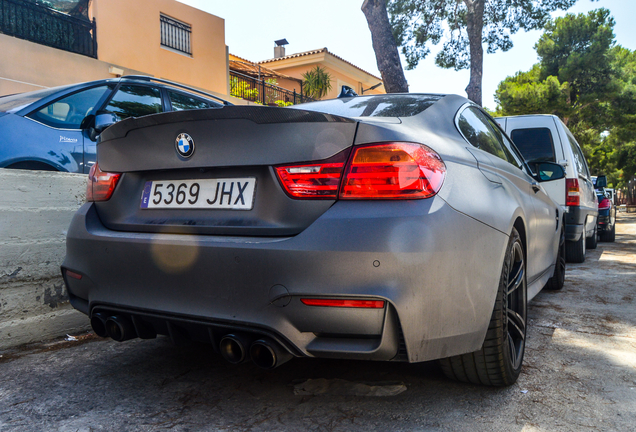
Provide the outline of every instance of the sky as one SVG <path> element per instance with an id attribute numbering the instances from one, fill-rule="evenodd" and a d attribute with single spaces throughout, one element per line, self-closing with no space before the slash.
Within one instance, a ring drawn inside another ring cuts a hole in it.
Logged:
<path id="1" fill-rule="evenodd" d="M 330 52 L 341 57 L 375 76 L 380 76 L 372 47 L 371 37 L 366 20 L 360 8 L 363 0 L 202 0 L 178 0 L 184 3 L 225 19 L 225 39 L 231 53 L 252 61 L 257 61 L 273 58 L 274 40 L 286 38 L 289 43 L 286 47 L 286 53 L 290 54 L 327 47 Z M 483 92 L 483 105 L 491 109 L 495 109 L 494 92 L 501 81 L 519 71 L 527 71 L 538 61 L 534 47 L 543 31 L 520 32 L 512 36 L 513 48 L 504 53 L 487 54 L 484 48 Z M 405 71 L 410 92 L 453 93 L 466 96 L 465 89 L 469 80 L 469 70 L 456 71 L 437 67 L 433 61 L 437 51 L 434 45 L 428 57 L 413 70 Z M 567 13 L 583 13 L 602 7 L 609 9 L 616 22 L 614 30 L 617 43 L 632 50 L 636 50 L 636 26 L 633 19 L 636 14 L 636 0 L 579 0 Z M 552 16 L 563 16 L 566 12 L 560 11 Z"/>

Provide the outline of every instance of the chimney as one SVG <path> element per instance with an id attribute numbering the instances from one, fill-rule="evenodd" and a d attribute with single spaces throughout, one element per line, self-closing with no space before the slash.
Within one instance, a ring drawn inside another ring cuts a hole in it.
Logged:
<path id="1" fill-rule="evenodd" d="M 274 58 L 280 58 L 285 57 L 285 47 L 288 43 L 289 42 L 285 39 L 275 40 L 276 47 L 275 45 L 274 50 Z"/>

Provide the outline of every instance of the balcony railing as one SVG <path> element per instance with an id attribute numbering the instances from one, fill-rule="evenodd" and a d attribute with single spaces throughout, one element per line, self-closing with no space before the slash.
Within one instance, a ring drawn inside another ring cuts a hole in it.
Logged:
<path id="1" fill-rule="evenodd" d="M 273 84 L 234 71 L 230 71 L 230 94 L 235 97 L 265 105 L 280 106 L 292 105 L 307 102 L 314 101 L 314 99 L 296 92 L 295 90 L 291 91 Z"/>
<path id="2" fill-rule="evenodd" d="M 92 22 L 72 17 L 68 15 L 25 0 L 0 0 L 0 33 L 59 49 L 92 57 L 97 59 L 96 24 L 94 18 Z"/>

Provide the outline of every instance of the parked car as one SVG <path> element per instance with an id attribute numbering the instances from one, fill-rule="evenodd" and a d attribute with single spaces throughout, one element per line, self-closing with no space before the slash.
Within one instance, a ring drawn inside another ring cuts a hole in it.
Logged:
<path id="1" fill-rule="evenodd" d="M 107 110 L 118 120 L 161 112 L 220 107 L 228 103 L 213 96 L 173 82 L 142 76 L 129 76 L 124 78 L 102 80 L 46 89 L 32 92 L 0 97 L 0 168 L 30 169 L 88 173 L 95 161 L 96 143 L 95 114 Z"/>
<path id="2" fill-rule="evenodd" d="M 73 307 L 88 315 L 95 333 L 121 341 L 136 337 L 151 338 L 159 334 L 211 343 L 229 362 L 239 363 L 251 358 L 259 367 L 274 368 L 292 357 L 307 357 L 420 362 L 439 358 L 446 375 L 459 380 L 497 386 L 513 384 L 521 370 L 528 322 L 527 304 L 542 288 L 561 289 L 565 273 L 563 213 L 541 186 L 564 177 L 563 166 L 548 162 L 537 165 L 532 175 L 515 146 L 487 113 L 467 99 L 456 95 L 397 94 L 341 98 L 284 108 L 245 106 L 152 115 L 120 122 L 101 133 L 97 163 L 89 176 L 88 201 L 75 215 L 68 232 L 66 257 L 61 269 Z"/>
<path id="3" fill-rule="evenodd" d="M 552 199 L 561 205 L 566 214 L 565 224 L 566 228 L 566 257 L 569 262 L 584 263 L 586 248 L 595 249 L 597 244 L 597 228 L 598 202 L 586 160 L 577 141 L 562 121 L 555 115 L 522 115 L 524 116 L 501 117 L 495 119 L 510 136 L 532 169 L 539 163 L 547 161 L 559 163 L 565 167 L 566 177 L 561 180 L 549 183 L 544 186 Z"/>
<path id="4" fill-rule="evenodd" d="M 613 199 L 613 189 L 607 190 L 607 177 L 603 175 L 593 179 L 599 203 L 598 206 L 599 216 L 598 214 L 597 228 L 599 235 L 599 239 L 604 242 L 615 242 L 615 231 L 616 209 Z"/>

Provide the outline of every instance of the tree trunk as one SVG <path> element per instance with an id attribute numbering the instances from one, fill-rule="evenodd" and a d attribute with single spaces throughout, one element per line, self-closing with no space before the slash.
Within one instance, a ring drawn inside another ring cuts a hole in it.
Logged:
<path id="1" fill-rule="evenodd" d="M 408 86 L 399 57 L 397 45 L 393 36 L 387 13 L 385 0 L 365 0 L 361 8 L 367 20 L 372 37 L 372 42 L 376 57 L 377 65 L 382 77 L 385 89 L 387 93 L 408 93 Z"/>
<path id="2" fill-rule="evenodd" d="M 470 51 L 470 80 L 468 85 L 465 89 L 469 99 L 481 106 L 482 104 L 482 87 L 483 65 L 483 45 L 482 40 L 484 17 L 483 19 L 485 0 L 464 0 L 467 7 L 467 29 Z"/>

